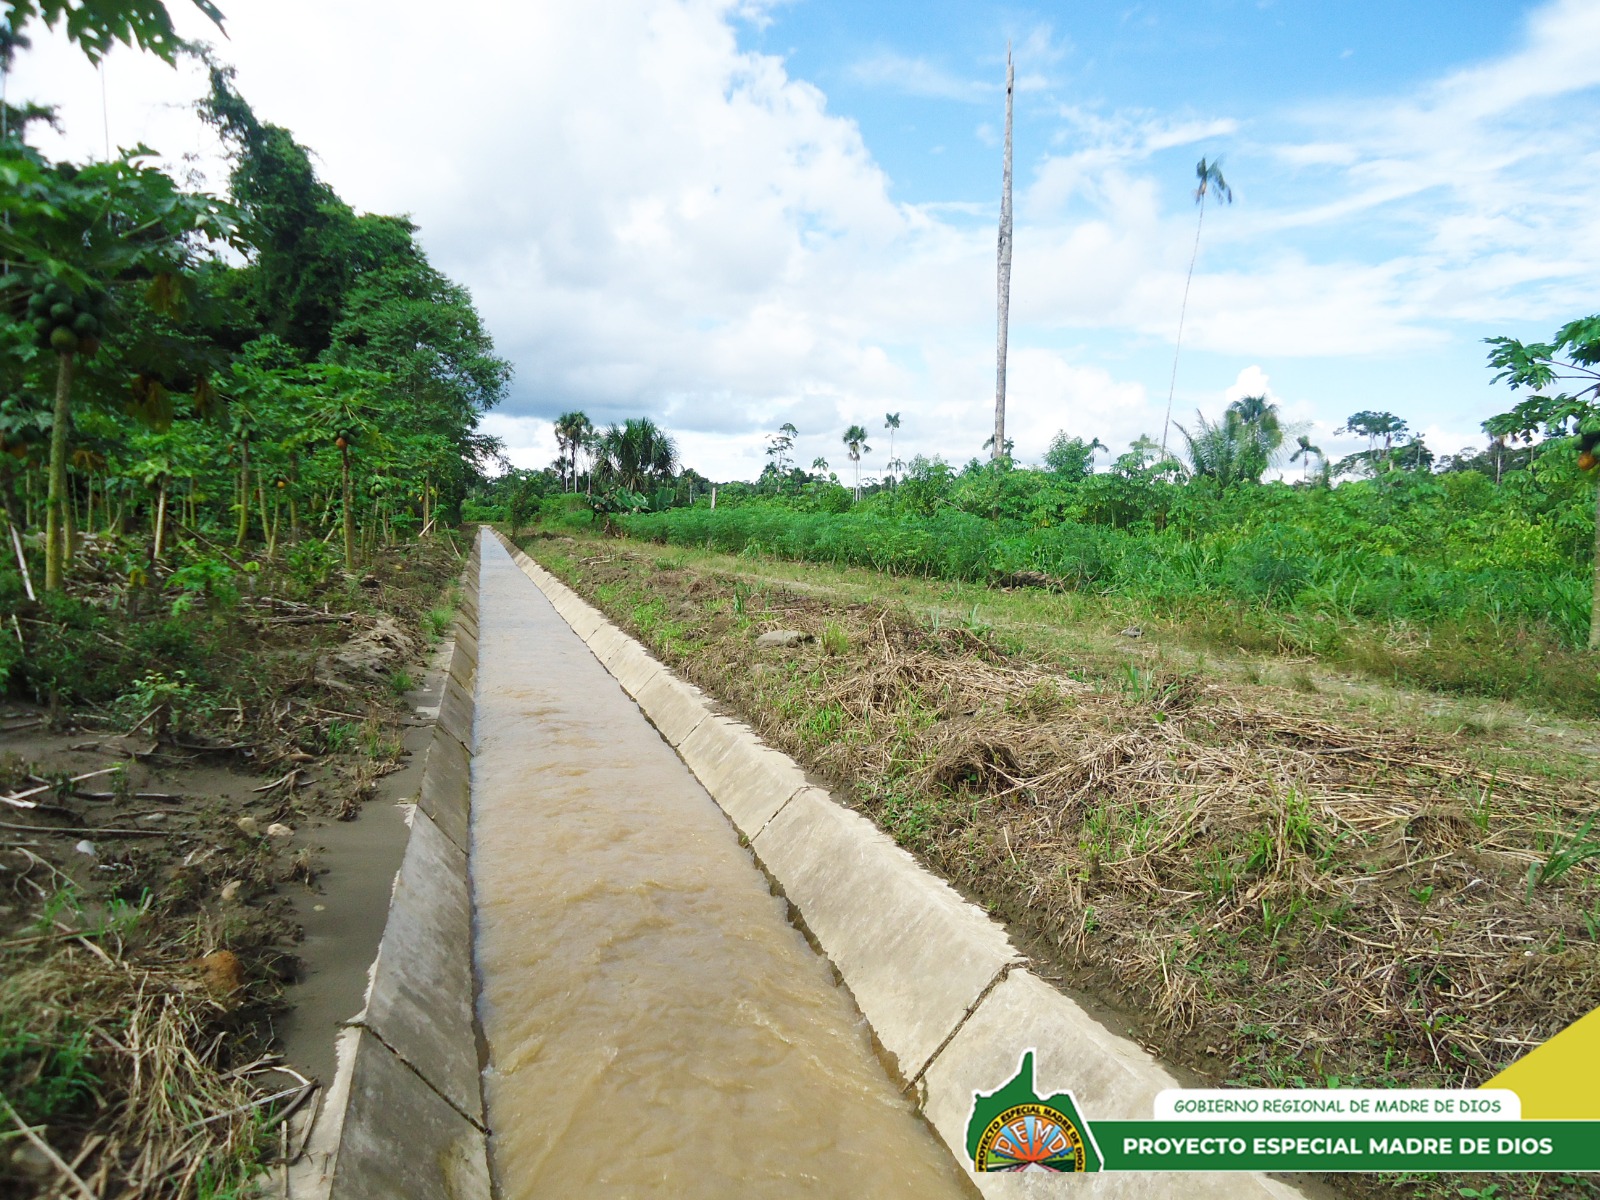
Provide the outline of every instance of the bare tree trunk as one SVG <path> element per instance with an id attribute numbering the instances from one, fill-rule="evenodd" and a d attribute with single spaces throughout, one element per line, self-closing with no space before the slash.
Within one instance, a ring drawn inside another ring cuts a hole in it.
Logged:
<path id="1" fill-rule="evenodd" d="M 248 535 L 249 513 L 251 498 L 248 441 L 241 441 L 241 465 L 238 484 L 239 514 L 235 548 L 243 548 Z"/>
<path id="2" fill-rule="evenodd" d="M 60 591 L 64 584 L 64 554 L 63 504 L 66 500 L 66 457 L 70 395 L 74 372 L 74 360 L 71 354 L 60 354 L 58 364 L 58 375 L 54 402 L 46 509 L 46 567 L 45 592 Z"/>
<path id="3" fill-rule="evenodd" d="M 1594 567 L 1594 589 L 1588 645 L 1591 651 L 1600 650 L 1600 489 L 1597 489 L 1596 504 L 1595 560 Z"/>
<path id="4" fill-rule="evenodd" d="M 1005 416 L 1007 353 L 1011 269 L 1012 265 L 1012 126 L 1014 71 L 1010 48 L 1008 43 L 1006 95 L 1006 121 L 1003 166 L 1003 185 L 998 244 L 997 290 L 998 296 L 997 373 L 994 436 L 991 458 L 1000 459 L 1005 453 Z"/>
<path id="5" fill-rule="evenodd" d="M 167 481 L 164 475 L 159 482 L 158 500 L 155 524 L 152 561 L 158 560 L 162 557 L 167 499 Z"/>
<path id="6" fill-rule="evenodd" d="M 352 488 L 351 484 L 348 446 L 341 447 L 341 460 L 343 515 L 343 532 L 345 567 L 346 572 L 354 572 L 356 558 L 355 543 L 355 529 Z"/>

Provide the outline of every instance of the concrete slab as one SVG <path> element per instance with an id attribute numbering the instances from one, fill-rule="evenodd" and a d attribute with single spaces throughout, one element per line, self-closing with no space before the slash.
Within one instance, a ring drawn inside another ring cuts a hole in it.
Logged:
<path id="1" fill-rule="evenodd" d="M 894 1057 L 902 1080 L 914 1079 L 1006 965 L 1022 961 L 999 925 L 926 870 L 867 819 L 836 804 L 824 790 L 808 786 L 795 795 L 752 841 L 752 847 L 839 971 L 883 1047 Z"/>
<path id="2" fill-rule="evenodd" d="M 600 660 L 631 697 L 637 699 L 641 688 L 650 680 L 665 669 L 662 664 L 652 657 L 637 641 L 625 635 L 619 635 L 621 639 L 610 653 Z"/>
<path id="3" fill-rule="evenodd" d="M 362 1022 L 375 1032 L 419 1074 L 460 1111 L 482 1123 L 482 1111 L 476 1045 L 471 1033 L 474 1016 L 470 958 L 471 902 L 467 884 L 467 855 L 446 837 L 424 812 L 413 812 L 411 833 L 396 883 Z"/>
<path id="4" fill-rule="evenodd" d="M 610 622 L 606 621 L 599 625 L 589 636 L 584 639 L 589 649 L 603 664 L 627 642 L 631 640 Z"/>
<path id="5" fill-rule="evenodd" d="M 465 650 L 467 659 L 472 662 L 476 662 L 478 644 L 476 634 L 459 625 L 456 630 L 456 642 Z"/>
<path id="6" fill-rule="evenodd" d="M 1036 1049 L 1036 1088 L 1043 1094 L 1070 1089 L 1085 1120 L 1151 1118 L 1156 1092 L 1180 1084 L 1136 1044 L 1109 1031 L 1070 999 L 1027 971 L 1015 970 L 990 993 L 926 1072 L 923 1087 L 923 1112 L 987 1199 L 1004 1200 L 1058 1200 L 1063 1191 L 1059 1176 L 974 1174 L 965 1149 L 965 1132 L 976 1090 L 990 1091 L 1014 1076 L 1023 1050 Z M 1148 1200 L 1153 1194 L 1195 1200 L 1286 1200 L 1303 1195 L 1296 1189 L 1262 1175 L 1239 1173 L 1192 1173 L 1151 1176 L 1140 1173 L 1112 1173 L 1073 1179 L 1071 1194 L 1103 1200 Z"/>
<path id="7" fill-rule="evenodd" d="M 360 1032 L 350 1085 L 350 1099 L 333 1168 L 330 1200 L 395 1200 L 400 1197 L 436 1197 L 451 1200 L 490 1200 L 486 1136 L 445 1101 L 368 1030 Z"/>
<path id="8" fill-rule="evenodd" d="M 605 618 L 596 610 L 582 601 L 576 599 L 568 606 L 569 610 L 562 614 L 573 630 L 586 643 L 606 622 Z"/>
<path id="9" fill-rule="evenodd" d="M 751 839 L 784 804 L 807 783 L 804 774 L 790 758 L 763 744 L 747 726 L 716 715 L 703 720 L 678 748 L 683 759 L 745 837 Z"/>
<path id="10" fill-rule="evenodd" d="M 464 687 L 452 669 L 452 673 L 446 680 L 437 723 L 438 727 L 470 749 L 472 745 L 473 729 L 473 709 L 471 692 Z"/>
<path id="11" fill-rule="evenodd" d="M 456 739 L 436 727 L 429 744 L 419 796 L 419 807 L 464 854 L 470 849 L 469 817 L 470 813 L 470 756 L 466 748 Z"/>
<path id="12" fill-rule="evenodd" d="M 635 694 L 636 701 L 669 744 L 677 748 L 711 712 L 705 693 L 663 668 L 644 682 Z"/>

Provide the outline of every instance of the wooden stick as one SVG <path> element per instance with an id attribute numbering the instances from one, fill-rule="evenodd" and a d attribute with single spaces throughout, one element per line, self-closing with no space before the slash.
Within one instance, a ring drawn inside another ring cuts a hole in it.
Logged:
<path id="1" fill-rule="evenodd" d="M 37 599 L 34 591 L 20 536 L 16 526 L 8 520 L 8 527 L 10 531 L 12 543 L 17 560 L 24 582 L 26 595 L 30 602 Z"/>
<path id="2" fill-rule="evenodd" d="M 95 1194 L 75 1171 L 33 1129 L 22 1121 L 9 1101 L 4 1096 L 0 1096 L 0 1104 L 4 1105 L 6 1112 L 10 1119 L 28 1140 L 43 1153 L 63 1177 L 74 1185 L 80 1196 L 87 1200 L 98 1200 Z"/>
<path id="3" fill-rule="evenodd" d="M 52 790 L 56 785 L 52 783 L 47 783 L 28 790 L 0 797 L 0 801 L 21 809 L 31 809 L 39 807 L 38 802 L 28 800 L 29 797 Z M 79 775 L 69 779 L 67 783 L 75 783 L 121 770 L 120 765 Z"/>

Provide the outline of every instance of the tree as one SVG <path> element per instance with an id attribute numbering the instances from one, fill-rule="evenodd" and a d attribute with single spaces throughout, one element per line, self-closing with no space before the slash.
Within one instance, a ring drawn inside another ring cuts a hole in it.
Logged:
<path id="1" fill-rule="evenodd" d="M 678 466 L 678 451 L 675 441 L 648 418 L 626 419 L 622 425 L 611 424 L 599 437 L 594 472 L 604 483 L 637 493 L 652 485 L 670 481 Z"/>
<path id="2" fill-rule="evenodd" d="M 1303 480 L 1309 483 L 1310 475 L 1311 461 L 1313 457 L 1326 464 L 1325 454 L 1321 448 L 1313 445 L 1308 435 L 1300 434 L 1297 440 L 1297 448 L 1290 458 L 1291 464 L 1297 461 L 1303 461 Z"/>
<path id="3" fill-rule="evenodd" d="M 1540 422 L 1551 434 L 1573 430 L 1579 435 L 1580 465 L 1591 472 L 1596 462 L 1593 452 L 1600 438 L 1600 314 L 1572 321 L 1558 330 L 1552 343 L 1524 343 L 1505 337 L 1485 339 L 1492 348 L 1487 361 L 1496 372 L 1493 382 L 1506 382 L 1514 391 L 1526 388 L 1542 392 L 1563 381 L 1580 384 L 1574 392 L 1563 390 L 1555 396 L 1538 395 Z M 1587 645 L 1591 651 L 1600 650 L 1600 488 L 1596 496 L 1591 620 Z"/>
<path id="4" fill-rule="evenodd" d="M 786 469 L 787 454 L 791 450 L 798 435 L 798 429 L 791 423 L 785 422 L 775 434 L 768 435 L 769 446 L 766 452 L 767 456 L 773 459 L 771 466 L 780 481 Z"/>
<path id="5" fill-rule="evenodd" d="M 1187 443 L 1189 456 L 1195 477 L 1212 478 L 1224 489 L 1247 483 L 1259 482 L 1281 447 L 1283 436 L 1277 408 L 1263 396 L 1246 396 L 1230 405 L 1215 425 L 1198 413 L 1198 429 L 1192 433 L 1183 426 L 1178 426 Z"/>
<path id="6" fill-rule="evenodd" d="M 1188 297 L 1199 248 L 1206 196 L 1214 188 L 1221 202 L 1232 203 L 1233 195 L 1220 170 L 1220 159 L 1209 162 L 1203 157 L 1196 166 L 1197 183 L 1195 198 L 1198 208 L 1196 236 L 1186 279 L 1174 352 L 1174 359 L 1169 388 L 1169 395 L 1160 450 L 1164 458 L 1166 453 L 1177 370 Z"/>
<path id="7" fill-rule="evenodd" d="M 1008 42 L 1006 85 L 1006 118 L 1004 144 L 1002 198 L 998 242 L 997 291 L 998 312 L 997 333 L 997 374 L 994 433 L 991 440 L 992 458 L 998 459 L 1008 454 L 1005 428 L 1006 378 L 1009 306 L 1012 257 L 1012 124 L 1014 73 L 1010 47 Z"/>
<path id="8" fill-rule="evenodd" d="M 1110 448 L 1096 437 L 1091 440 L 1088 446 L 1089 455 L 1088 470 L 1091 475 L 1094 469 L 1094 455 L 1097 450 L 1104 451 L 1108 451 Z"/>
<path id="9" fill-rule="evenodd" d="M 870 452 L 871 448 L 866 443 L 868 434 L 862 425 L 851 425 L 843 435 L 842 440 L 848 449 L 848 456 L 855 465 L 855 480 L 854 499 L 859 502 L 861 493 L 860 484 L 860 462 L 863 455 Z"/>
<path id="10" fill-rule="evenodd" d="M 888 469 L 893 472 L 901 465 L 894 452 L 894 440 L 896 431 L 900 428 L 901 420 L 899 413 L 885 413 L 885 428 L 889 431 L 890 439 Z"/>
<path id="11" fill-rule="evenodd" d="M 57 362 L 52 425 L 46 537 L 46 591 L 60 590 L 64 581 L 66 468 L 73 385 L 80 359 L 93 356 L 119 311 L 142 302 L 173 313 L 184 305 L 187 288 L 183 275 L 196 263 L 195 242 L 233 240 L 234 226 L 229 208 L 211 197 L 183 192 L 170 177 L 143 162 L 151 153 L 141 147 L 110 162 L 85 165 L 51 164 L 31 148 L 13 141 L 0 148 L 0 175 L 10 186 L 0 192 L 0 256 L 22 269 L 0 280 L 0 309 L 27 310 L 44 348 L 54 352 Z"/>
<path id="12" fill-rule="evenodd" d="M 39 17 L 52 29 L 64 16 L 68 39 L 75 42 L 91 62 L 97 63 L 116 41 L 151 52 L 171 64 L 184 44 L 175 32 L 169 12 L 162 0 L 8 0 L 5 19 L 14 32 L 19 32 L 32 19 Z M 222 30 L 224 16 L 210 0 L 193 0 L 194 4 Z"/>
<path id="13" fill-rule="evenodd" d="M 1093 448 L 1080 438 L 1071 437 L 1061 430 L 1053 438 L 1044 456 L 1044 465 L 1053 473 L 1067 480 L 1082 480 L 1092 473 Z"/>
<path id="14" fill-rule="evenodd" d="M 1343 426 L 1335 432 L 1341 434 L 1353 434 L 1367 438 L 1367 449 L 1344 457 L 1333 468 L 1334 474 L 1341 475 L 1353 472 L 1377 473 L 1380 468 L 1387 468 L 1394 465 L 1391 452 L 1396 439 L 1405 435 L 1409 429 L 1406 421 L 1386 411 L 1364 410 L 1351 415 Z M 1377 446 L 1380 438 L 1383 447 Z"/>
<path id="15" fill-rule="evenodd" d="M 554 423 L 554 430 L 558 445 L 558 459 L 562 464 L 563 483 L 568 482 L 570 468 L 570 491 L 577 492 L 577 453 L 593 431 L 593 424 L 582 411 L 569 411 L 559 415 Z"/>

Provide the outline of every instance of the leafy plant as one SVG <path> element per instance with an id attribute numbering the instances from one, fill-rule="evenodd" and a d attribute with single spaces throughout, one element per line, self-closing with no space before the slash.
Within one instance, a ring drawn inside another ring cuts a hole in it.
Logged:
<path id="1" fill-rule="evenodd" d="M 1527 893 L 1530 901 L 1535 888 L 1558 881 L 1574 868 L 1584 862 L 1600 858 L 1600 840 L 1591 840 L 1589 836 L 1600 814 L 1588 818 L 1578 830 L 1569 836 L 1553 835 L 1547 856 L 1541 861 L 1530 864 L 1527 875 Z"/>

